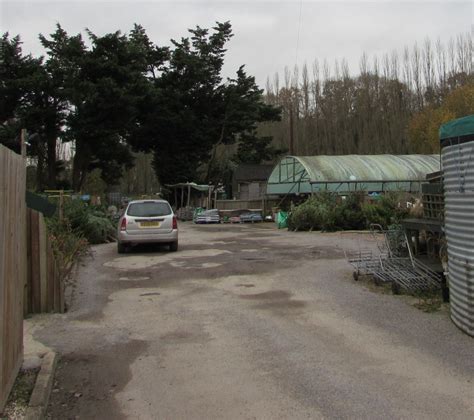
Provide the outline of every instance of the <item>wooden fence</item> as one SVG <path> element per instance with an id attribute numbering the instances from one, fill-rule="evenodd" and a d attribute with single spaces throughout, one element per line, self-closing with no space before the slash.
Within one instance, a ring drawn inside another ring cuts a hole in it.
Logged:
<path id="1" fill-rule="evenodd" d="M 26 235 L 26 205 L 25 201 L 26 171 L 25 159 L 1 145 L 0 146 L 0 215 L 2 219 L 0 225 L 0 412 L 2 411 L 23 359 L 23 301 L 27 270 Z"/>
<path id="2" fill-rule="evenodd" d="M 27 215 L 27 220 L 28 244 L 27 248 L 28 256 L 27 279 L 27 286 L 25 296 L 25 313 L 64 312 L 64 288 L 63 279 L 61 278 L 50 241 L 48 237 L 43 215 L 40 213 L 28 208 Z"/>

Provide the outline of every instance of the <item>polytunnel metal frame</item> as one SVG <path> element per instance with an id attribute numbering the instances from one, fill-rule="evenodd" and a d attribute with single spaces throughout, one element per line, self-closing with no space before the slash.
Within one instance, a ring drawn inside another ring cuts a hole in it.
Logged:
<path id="1" fill-rule="evenodd" d="M 382 192 L 397 190 L 395 191 L 419 192 L 427 174 L 440 170 L 439 155 L 346 155 L 342 156 L 286 156 L 274 167 L 267 184 L 267 195 L 306 194 L 311 194 L 322 191 L 330 191 L 342 194 L 357 191 Z"/>
<path id="2" fill-rule="evenodd" d="M 312 194 L 324 191 L 329 191 L 337 193 L 348 193 L 360 191 L 377 192 L 400 191 L 413 192 L 417 192 L 421 190 L 421 184 L 426 182 L 425 178 L 420 180 L 401 181 L 397 180 L 375 181 L 329 181 L 325 182 L 315 181 L 310 181 L 311 189 Z M 335 186 L 335 188 L 327 188 L 330 186 Z M 342 187 L 346 185 L 346 189 Z"/>

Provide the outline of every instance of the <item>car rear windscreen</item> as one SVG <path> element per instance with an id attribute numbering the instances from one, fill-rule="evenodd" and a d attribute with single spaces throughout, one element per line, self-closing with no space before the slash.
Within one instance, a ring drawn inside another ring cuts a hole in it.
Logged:
<path id="1" fill-rule="evenodd" d="M 171 209 L 168 203 L 160 202 L 146 202 L 142 203 L 134 203 L 130 204 L 127 211 L 127 215 L 137 217 L 150 217 L 163 216 L 171 214 Z"/>

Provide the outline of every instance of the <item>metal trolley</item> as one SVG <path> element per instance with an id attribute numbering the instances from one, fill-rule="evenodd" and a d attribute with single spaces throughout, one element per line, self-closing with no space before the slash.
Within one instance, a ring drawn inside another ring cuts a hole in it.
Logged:
<path id="1" fill-rule="evenodd" d="M 398 294 L 402 290 L 412 293 L 440 289 L 442 278 L 441 274 L 434 271 L 420 261 L 413 257 L 405 232 L 400 229 L 383 230 L 380 225 L 372 225 L 370 230 L 367 234 L 372 235 L 376 244 L 376 249 L 362 248 L 361 243 L 367 244 L 367 236 L 363 241 L 361 236 L 358 242 L 359 250 L 345 250 L 345 255 L 348 262 L 354 267 L 353 278 L 357 281 L 360 275 L 371 275 L 379 281 L 391 283 L 393 292 Z"/>
<path id="2" fill-rule="evenodd" d="M 382 236 L 376 233 L 383 231 L 376 225 L 371 225 L 370 231 L 364 232 L 357 232 L 357 249 L 345 247 L 344 252 L 346 260 L 354 267 L 353 278 L 357 281 L 360 275 L 372 275 L 381 268 L 382 260 L 387 258 L 388 249 L 385 236 Z M 343 238 L 349 234 L 354 235 L 354 232 L 343 232 L 342 235 Z M 372 247 L 367 247 L 369 241 L 375 242 Z"/>

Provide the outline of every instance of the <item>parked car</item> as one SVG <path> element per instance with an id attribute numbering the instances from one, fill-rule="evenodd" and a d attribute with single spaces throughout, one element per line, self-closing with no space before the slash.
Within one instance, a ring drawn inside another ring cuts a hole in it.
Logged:
<path id="1" fill-rule="evenodd" d="M 117 247 L 118 253 L 124 253 L 129 246 L 137 244 L 150 243 L 164 243 L 169 245 L 170 251 L 177 251 L 178 247 L 178 230 L 177 219 L 169 203 L 165 200 L 135 200 L 129 202 L 123 214 L 119 220 L 117 238 Z"/>

